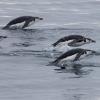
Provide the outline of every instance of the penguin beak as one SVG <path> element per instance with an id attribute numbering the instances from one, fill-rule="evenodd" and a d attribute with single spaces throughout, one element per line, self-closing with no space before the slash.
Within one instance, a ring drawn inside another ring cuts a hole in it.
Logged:
<path id="1" fill-rule="evenodd" d="M 93 54 L 97 53 L 95 52 L 97 51 L 92 51 Z"/>
<path id="2" fill-rule="evenodd" d="M 96 41 L 92 40 L 92 42 L 96 43 Z"/>
<path id="3" fill-rule="evenodd" d="M 96 41 L 91 39 L 90 41 L 94 43 L 96 43 Z"/>
<path id="4" fill-rule="evenodd" d="M 38 19 L 43 20 L 43 18 L 40 18 Z"/>

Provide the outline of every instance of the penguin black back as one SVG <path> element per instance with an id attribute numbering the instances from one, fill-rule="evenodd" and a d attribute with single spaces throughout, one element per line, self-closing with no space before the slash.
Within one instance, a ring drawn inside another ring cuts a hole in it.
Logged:
<path id="1" fill-rule="evenodd" d="M 9 22 L 7 25 L 12 25 L 18 23 L 20 23 L 27 20 L 33 20 L 35 18 L 31 16 L 22 16 L 20 17 L 19 17 Z"/>
<path id="2" fill-rule="evenodd" d="M 64 42 L 70 40 L 75 40 L 73 39 L 79 40 L 83 40 L 85 38 L 83 36 L 79 35 L 68 35 L 70 36 L 66 36 L 58 40 L 58 41 L 53 44 L 53 46 L 55 46 L 61 42 Z"/>
<path id="3" fill-rule="evenodd" d="M 33 22 L 31 21 L 35 22 L 36 19 L 41 20 L 43 20 L 43 18 L 36 17 L 30 16 L 20 16 L 22 17 L 18 17 L 12 20 L 4 27 L 3 28 L 3 29 L 7 29 L 12 25 L 13 25 L 24 22 L 24 26 L 23 24 L 22 28 L 28 27 L 30 22 Z"/>
<path id="4" fill-rule="evenodd" d="M 73 49 L 66 52 L 59 57 L 54 61 L 51 63 L 55 63 L 55 64 L 59 62 L 60 60 L 73 55 L 76 54 L 83 54 L 85 50 L 80 48 L 76 48 L 78 49 Z"/>

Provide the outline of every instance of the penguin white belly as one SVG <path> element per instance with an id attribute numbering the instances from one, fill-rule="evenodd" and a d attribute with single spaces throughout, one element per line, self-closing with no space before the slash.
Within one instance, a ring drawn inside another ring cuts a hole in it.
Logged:
<path id="1" fill-rule="evenodd" d="M 73 61 L 77 55 L 78 54 L 74 54 L 74 55 L 69 56 L 61 60 L 62 61 Z"/>
<path id="2" fill-rule="evenodd" d="M 34 24 L 35 22 L 36 21 L 31 21 L 31 23 L 30 21 L 28 26 L 30 26 Z"/>
<path id="3" fill-rule="evenodd" d="M 72 41 L 71 39 L 70 41 L 62 42 L 58 44 L 55 48 L 55 50 L 56 50 L 60 51 L 65 52 L 73 48 L 73 47 L 68 46 L 68 43 Z"/>
<path id="4" fill-rule="evenodd" d="M 56 46 L 64 46 L 69 45 L 67 44 L 73 41 L 74 40 L 68 40 L 70 41 L 61 42 Z"/>
<path id="5" fill-rule="evenodd" d="M 30 26 L 39 21 L 39 19 L 35 19 L 35 21 L 33 20 L 30 22 L 28 26 Z"/>
<path id="6" fill-rule="evenodd" d="M 23 22 L 12 25 L 10 26 L 13 28 L 22 28 L 25 23 L 25 21 Z"/>

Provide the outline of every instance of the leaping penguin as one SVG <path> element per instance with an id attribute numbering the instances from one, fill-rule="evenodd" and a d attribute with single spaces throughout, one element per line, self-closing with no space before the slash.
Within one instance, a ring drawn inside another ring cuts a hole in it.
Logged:
<path id="1" fill-rule="evenodd" d="M 22 17 L 18 17 L 12 20 L 4 27 L 2 28 L 4 29 L 8 29 L 12 27 L 13 26 L 15 26 L 19 24 L 22 24 L 21 27 L 23 29 L 31 25 L 37 21 L 42 20 L 43 20 L 43 18 L 30 16 L 20 16 Z"/>
<path id="2" fill-rule="evenodd" d="M 89 38 L 87 38 L 81 35 L 68 35 L 70 36 L 66 36 L 60 39 L 53 44 L 51 44 L 55 47 L 56 47 L 61 44 L 66 44 L 71 47 L 76 47 L 81 46 L 85 44 L 91 43 L 95 43 L 96 41 Z"/>
<path id="3" fill-rule="evenodd" d="M 60 56 L 54 61 L 53 60 L 52 64 L 56 64 L 60 63 L 60 62 L 65 60 L 68 61 L 72 61 L 72 62 L 80 60 L 80 59 L 93 54 L 96 54 L 96 51 L 91 50 L 87 49 L 77 48 L 75 49 L 73 49 L 66 52 Z M 83 56 L 83 57 L 82 58 L 82 56 Z"/>

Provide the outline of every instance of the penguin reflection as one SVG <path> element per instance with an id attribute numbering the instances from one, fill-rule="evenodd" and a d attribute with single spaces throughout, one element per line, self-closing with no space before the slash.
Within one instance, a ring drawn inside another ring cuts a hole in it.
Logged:
<path id="1" fill-rule="evenodd" d="M 57 66 L 60 68 L 58 69 L 54 69 L 59 73 L 73 73 L 79 77 L 76 78 L 80 78 L 84 76 L 84 75 L 88 75 L 92 70 L 90 68 L 88 69 L 82 69 L 85 67 L 89 67 L 89 65 L 75 64 L 71 64 L 73 65 L 69 66 L 65 64 L 66 65 L 61 66 Z M 92 68 L 94 66 L 95 67 L 97 66 L 92 65 Z M 90 64 L 90 66 L 91 66 L 91 65 Z"/>

